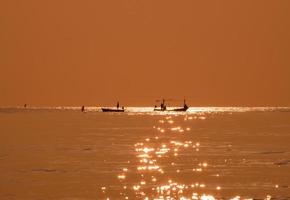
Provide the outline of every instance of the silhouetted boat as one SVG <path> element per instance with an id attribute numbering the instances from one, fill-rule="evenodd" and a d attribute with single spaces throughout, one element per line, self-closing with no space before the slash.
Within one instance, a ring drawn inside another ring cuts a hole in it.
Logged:
<path id="1" fill-rule="evenodd" d="M 101 108 L 103 112 L 124 112 L 125 110 L 125 108 L 124 107 L 120 108 L 119 109 L 120 105 L 119 107 L 119 102 L 117 102 L 116 108 Z"/>
<path id="2" fill-rule="evenodd" d="M 102 111 L 105 112 L 123 112 L 126 110 L 124 109 L 118 109 L 106 108 L 102 108 Z"/>
<path id="3" fill-rule="evenodd" d="M 154 111 L 170 111 L 179 112 L 183 112 L 187 111 L 189 107 L 187 105 L 185 99 L 184 100 L 184 106 L 179 108 L 169 109 L 168 110 L 165 104 L 165 99 L 162 99 L 162 101 L 160 107 L 161 108 L 157 108 L 157 106 L 155 106 Z"/>

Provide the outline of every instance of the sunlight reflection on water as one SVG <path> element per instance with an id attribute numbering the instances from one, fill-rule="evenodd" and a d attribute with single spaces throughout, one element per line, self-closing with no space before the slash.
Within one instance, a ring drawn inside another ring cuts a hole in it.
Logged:
<path id="1" fill-rule="evenodd" d="M 0 158 L 1 164 L 0 199 L 183 199 L 290 199 L 290 149 L 289 145 L 290 137 L 290 115 L 289 108 L 269 108 L 225 107 L 191 108 L 186 112 L 153 112 L 151 108 L 135 108 L 129 107 L 125 113 L 101 113 L 99 107 L 86 107 L 86 112 L 81 112 L 81 107 L 66 107 L 36 108 L 0 108 L 1 147 Z"/>
<path id="2" fill-rule="evenodd" d="M 132 168 L 131 172 L 126 168 L 119 174 L 116 175 L 123 189 L 120 193 L 120 199 L 142 199 L 146 200 L 152 199 L 156 200 L 171 199 L 182 199 L 180 200 L 194 199 L 209 200 L 220 199 L 220 196 L 216 196 L 209 191 L 216 191 L 215 194 L 219 191 L 223 190 L 223 186 L 219 184 L 220 176 L 217 172 L 213 177 L 217 178 L 216 184 L 208 184 L 205 182 L 195 181 L 196 177 L 207 171 L 207 168 L 211 165 L 210 160 L 205 160 L 188 163 L 183 163 L 184 156 L 191 156 L 193 161 L 195 155 L 199 154 L 202 144 L 197 140 L 189 140 L 185 135 L 191 133 L 191 128 L 176 123 L 174 119 L 177 115 L 174 113 L 171 115 L 165 115 L 157 121 L 156 125 L 151 128 L 154 134 L 150 137 L 133 144 L 135 149 L 136 166 L 127 166 Z M 193 120 L 206 120 L 206 116 L 202 113 L 194 116 L 182 113 L 184 114 L 183 122 L 187 123 Z M 234 196 L 231 200 L 239 200 L 241 196 Z M 107 198 L 111 198 L 109 190 L 106 194 Z M 171 134 L 171 137 L 163 137 L 167 134 Z M 269 195 L 264 199 L 272 199 Z M 131 175 L 134 179 L 130 179 Z"/>

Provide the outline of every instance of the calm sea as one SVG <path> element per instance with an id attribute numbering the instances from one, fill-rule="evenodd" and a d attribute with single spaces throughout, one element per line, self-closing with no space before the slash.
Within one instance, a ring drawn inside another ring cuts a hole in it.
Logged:
<path id="1" fill-rule="evenodd" d="M 81 113 L 80 108 L 68 107 L 55 107 L 53 108 L 0 108 L 0 199 L 64 199 L 68 200 L 91 199 L 149 199 L 201 199 L 205 200 L 222 199 L 290 199 L 290 108 L 272 108 L 226 107 L 192 108 L 187 112 L 182 113 L 166 112 L 153 112 L 151 108 L 130 108 L 124 113 L 102 113 L 99 108 L 87 108 L 87 113 Z"/>

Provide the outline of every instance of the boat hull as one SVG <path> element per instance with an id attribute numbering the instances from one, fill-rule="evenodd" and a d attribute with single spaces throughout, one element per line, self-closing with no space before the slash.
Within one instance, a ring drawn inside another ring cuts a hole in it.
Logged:
<path id="1" fill-rule="evenodd" d="M 177 108 L 175 109 L 170 110 L 172 111 L 179 112 L 183 112 L 187 111 L 188 108 Z"/>
<path id="2" fill-rule="evenodd" d="M 102 111 L 105 112 L 123 112 L 126 110 L 124 109 L 116 109 L 106 108 L 102 108 Z"/>
<path id="3" fill-rule="evenodd" d="M 165 109 L 155 108 L 154 107 L 154 111 L 167 111 Z"/>
<path id="4" fill-rule="evenodd" d="M 165 109 L 154 108 L 154 111 L 160 111 L 175 112 L 184 112 L 188 110 L 188 108 L 179 108 L 171 109 L 167 109 L 163 110 Z"/>

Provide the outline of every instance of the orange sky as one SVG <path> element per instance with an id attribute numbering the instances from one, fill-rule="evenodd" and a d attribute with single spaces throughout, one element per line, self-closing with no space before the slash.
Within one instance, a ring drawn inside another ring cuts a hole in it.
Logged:
<path id="1" fill-rule="evenodd" d="M 126 105 L 154 105 L 154 100 L 159 97 L 178 98 L 188 97 L 190 106 L 281 106 L 290 105 L 290 0 L 284 0 L 181 0 L 51 0 L 47 1 L 33 0 L 9 0 L 0 2 L 0 105 L 20 105 L 26 104 L 41 106 L 66 105 L 113 105 L 117 99 Z"/>

